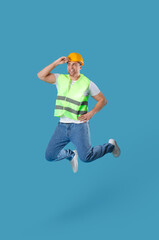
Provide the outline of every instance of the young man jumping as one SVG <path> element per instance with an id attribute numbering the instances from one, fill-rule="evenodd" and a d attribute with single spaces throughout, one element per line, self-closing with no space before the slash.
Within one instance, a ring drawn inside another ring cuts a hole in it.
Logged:
<path id="1" fill-rule="evenodd" d="M 91 146 L 89 120 L 107 104 L 107 101 L 105 97 L 99 89 L 96 84 L 89 80 L 87 77 L 80 73 L 80 71 L 84 63 L 82 56 L 78 53 L 71 53 L 66 57 L 61 57 L 46 67 L 37 74 L 39 79 L 51 84 L 55 84 L 57 88 L 57 96 L 54 113 L 54 116 L 61 117 L 47 147 L 45 155 L 46 159 L 50 161 L 58 161 L 64 159 L 70 160 L 74 174 L 78 171 L 78 157 L 85 162 L 90 162 L 102 157 L 103 156 L 108 153 L 113 153 L 114 157 L 118 157 L 120 154 L 120 150 L 115 140 L 113 139 L 109 139 L 108 143 L 104 143 L 103 145 Z M 68 74 L 56 74 L 50 73 L 54 68 L 60 64 L 65 64 L 63 63 L 67 63 L 67 68 Z M 88 111 L 88 101 L 89 95 L 93 97 L 97 102 L 94 108 L 90 111 Z M 64 148 L 71 141 L 75 146 L 77 150 L 65 149 Z"/>

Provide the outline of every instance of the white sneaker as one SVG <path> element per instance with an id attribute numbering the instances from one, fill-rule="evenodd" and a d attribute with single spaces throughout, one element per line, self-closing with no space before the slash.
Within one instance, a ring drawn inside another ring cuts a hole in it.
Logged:
<path id="1" fill-rule="evenodd" d="M 107 142 L 115 146 L 113 152 L 112 152 L 114 156 L 115 157 L 119 157 L 120 153 L 120 149 L 115 140 L 113 139 L 109 139 L 109 142 Z"/>
<path id="2" fill-rule="evenodd" d="M 73 171 L 75 174 L 78 170 L 78 155 L 77 150 L 73 150 L 73 151 L 75 154 L 74 158 L 73 158 L 70 162 L 72 166 Z"/>

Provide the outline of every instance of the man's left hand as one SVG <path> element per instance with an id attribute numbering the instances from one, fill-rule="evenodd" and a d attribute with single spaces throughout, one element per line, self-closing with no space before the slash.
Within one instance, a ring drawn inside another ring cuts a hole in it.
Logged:
<path id="1" fill-rule="evenodd" d="M 90 111 L 90 112 L 87 113 L 79 116 L 78 119 L 79 120 L 85 122 L 86 122 L 93 117 L 94 113 Z"/>

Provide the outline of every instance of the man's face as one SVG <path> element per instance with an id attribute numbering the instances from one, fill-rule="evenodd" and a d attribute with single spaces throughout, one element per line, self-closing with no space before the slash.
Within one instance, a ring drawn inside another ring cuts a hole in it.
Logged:
<path id="1" fill-rule="evenodd" d="M 79 62 L 68 61 L 67 65 L 67 69 L 68 73 L 72 76 L 81 74 L 80 73 L 81 67 L 82 67 Z"/>

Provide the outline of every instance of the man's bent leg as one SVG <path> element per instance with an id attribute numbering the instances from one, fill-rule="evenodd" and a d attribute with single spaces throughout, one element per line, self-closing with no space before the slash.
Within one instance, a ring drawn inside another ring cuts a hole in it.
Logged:
<path id="1" fill-rule="evenodd" d="M 58 161 L 64 159 L 72 160 L 75 154 L 72 150 L 68 149 L 67 150 L 63 148 L 70 142 L 70 140 L 67 136 L 67 130 L 65 126 L 65 125 L 58 123 L 58 124 L 51 138 L 46 150 L 45 155 L 46 160 L 51 161 Z"/>
<path id="2" fill-rule="evenodd" d="M 114 147 L 115 146 L 109 143 L 106 143 L 102 145 L 98 145 L 93 147 L 91 145 L 90 134 L 90 130 L 89 123 L 87 122 L 84 123 L 78 124 L 74 124 L 74 125 L 71 129 L 71 138 L 70 138 L 74 145 L 76 146 L 79 157 L 82 161 L 86 162 L 90 162 L 102 157 L 103 156 L 108 153 L 110 153 L 113 151 Z"/>

